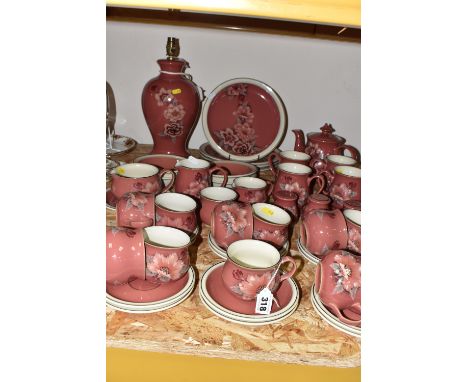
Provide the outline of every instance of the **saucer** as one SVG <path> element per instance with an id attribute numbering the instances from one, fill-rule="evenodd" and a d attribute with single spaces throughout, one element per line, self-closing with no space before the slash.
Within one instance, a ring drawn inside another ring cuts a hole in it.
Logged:
<path id="1" fill-rule="evenodd" d="M 106 190 L 106 208 L 113 210 L 115 210 L 118 199 L 118 198 L 115 197 L 110 188 L 109 188 L 107 189 Z"/>
<path id="2" fill-rule="evenodd" d="M 107 294 L 114 299 L 120 300 L 125 303 L 159 303 L 169 298 L 171 299 L 178 293 L 185 288 L 195 274 L 191 266 L 189 270 L 181 279 L 161 284 L 158 286 L 145 280 L 137 279 L 127 284 L 119 285 L 106 284 L 106 290 Z"/>
<path id="3" fill-rule="evenodd" d="M 109 141 L 106 141 L 106 155 L 110 156 L 110 157 L 127 153 L 134 149 L 136 145 L 136 141 L 134 139 L 116 134 L 113 138 L 112 146 Z"/>
<path id="4" fill-rule="evenodd" d="M 290 279 L 283 281 L 275 294 L 279 307 L 273 302 L 271 314 L 265 315 L 255 314 L 255 301 L 248 301 L 242 300 L 233 295 L 224 285 L 221 279 L 223 263 L 218 263 L 207 269 L 201 278 L 199 290 L 202 301 L 209 310 L 216 315 L 229 321 L 242 324 L 255 325 L 263 325 L 278 322 L 290 316 L 297 308 L 299 301 L 299 291 L 297 285 L 294 280 Z"/>
<path id="5" fill-rule="evenodd" d="M 311 301 L 314 308 L 317 313 L 323 320 L 336 329 L 345 333 L 349 335 L 361 338 L 361 328 L 349 325 L 343 323 L 335 316 L 324 306 L 315 290 L 315 283 L 313 283 L 311 291 Z"/>
<path id="6" fill-rule="evenodd" d="M 316 256 L 309 251 L 308 251 L 306 247 L 301 244 L 300 237 L 297 240 L 297 246 L 298 250 L 302 256 L 313 264 L 316 265 L 320 262 L 320 258 Z"/>
<path id="7" fill-rule="evenodd" d="M 215 241 L 212 236 L 211 232 L 209 232 L 208 237 L 208 244 L 211 250 L 217 255 L 223 259 L 227 259 L 227 251 L 221 248 Z M 289 239 L 280 250 L 279 248 L 280 257 L 281 256 L 283 256 L 287 254 L 289 250 L 290 246 Z"/>

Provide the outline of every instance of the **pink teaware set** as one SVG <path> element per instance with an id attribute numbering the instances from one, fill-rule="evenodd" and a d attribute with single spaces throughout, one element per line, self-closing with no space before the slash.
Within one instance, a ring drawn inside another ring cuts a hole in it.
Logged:
<path id="1" fill-rule="evenodd" d="M 278 94 L 269 85 L 254 79 L 238 78 L 222 82 L 204 99 L 204 92 L 185 71 L 189 63 L 178 57 L 180 48 L 177 38 L 169 38 L 166 45 L 167 57 L 159 60 L 160 74 L 145 85 L 142 96 L 142 110 L 154 141 L 152 153 L 134 159 L 134 163 L 114 165 L 110 175 L 112 183 L 106 194 L 106 206 L 115 210 L 117 227 L 107 227 L 107 304 L 115 309 L 133 313 L 149 313 L 171 308 L 185 300 L 195 288 L 195 275 L 190 253 L 197 243 L 202 224 L 209 226 L 208 247 L 224 261 L 211 265 L 199 278 L 199 296 L 204 306 L 214 314 L 226 320 L 243 325 L 264 325 L 279 322 L 293 314 L 300 301 L 299 287 L 293 278 L 297 264 L 288 254 L 294 223 L 301 224 L 297 247 L 303 257 L 317 266 L 310 298 L 317 314 L 334 327 L 351 335 L 360 336 L 361 171 L 359 151 L 336 134 L 329 123 L 316 132 L 305 135 L 301 130 L 292 130 L 296 137 L 294 150 L 282 151 L 278 149 L 286 131 L 286 109 Z M 200 117 L 207 141 L 199 149 L 201 159 L 192 157 L 186 147 Z M 273 301 L 267 314 L 259 313 L 259 298 L 266 290 L 272 294 Z M 262 180 L 257 174 L 259 169 L 272 171 L 273 181 Z"/>

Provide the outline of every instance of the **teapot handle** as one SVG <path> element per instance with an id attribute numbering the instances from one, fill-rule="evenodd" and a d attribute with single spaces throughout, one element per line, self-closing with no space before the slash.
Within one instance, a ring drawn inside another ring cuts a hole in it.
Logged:
<path id="1" fill-rule="evenodd" d="M 351 153 L 351 157 L 359 162 L 360 162 L 360 154 L 358 149 L 350 145 L 345 144 L 338 147 L 338 148 L 340 155 L 344 155 L 345 150 L 347 150 Z"/>

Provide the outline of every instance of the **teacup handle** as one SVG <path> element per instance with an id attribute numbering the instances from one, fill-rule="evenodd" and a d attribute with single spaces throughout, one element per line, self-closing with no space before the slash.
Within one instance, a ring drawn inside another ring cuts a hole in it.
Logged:
<path id="1" fill-rule="evenodd" d="M 289 262 L 293 265 L 291 270 L 288 272 L 280 276 L 280 283 L 283 281 L 292 277 L 296 271 L 297 267 L 295 262 L 293 258 L 289 256 L 283 256 L 280 262 L 280 266 L 285 263 Z"/>
<path id="2" fill-rule="evenodd" d="M 345 144 L 338 147 L 338 150 L 342 150 L 341 151 L 344 156 L 344 151 L 347 150 L 351 153 L 351 157 L 359 162 L 360 160 L 360 154 L 358 149 L 350 145 Z"/>
<path id="3" fill-rule="evenodd" d="M 349 325 L 356 326 L 354 325 L 359 325 L 361 322 L 361 320 L 354 320 L 349 318 L 345 316 L 341 310 L 334 304 L 328 304 L 327 306 L 338 319 L 342 322 Z"/>
<path id="4" fill-rule="evenodd" d="M 273 182 L 269 181 L 266 180 L 265 182 L 267 183 L 267 187 L 266 191 L 267 191 L 266 193 L 268 197 L 271 196 L 272 193 L 275 185 Z"/>
<path id="5" fill-rule="evenodd" d="M 164 169 L 160 174 L 161 181 L 164 174 L 168 173 L 172 173 L 171 180 L 167 186 L 165 186 L 161 192 L 162 193 L 168 192 L 170 190 L 174 183 L 176 178 L 175 172 L 169 169 Z"/>
<path id="6" fill-rule="evenodd" d="M 312 169 L 317 171 L 317 174 L 319 174 L 323 172 L 327 165 L 327 161 L 324 159 L 314 159 L 309 162 L 309 167 L 313 168 Z M 315 166 L 319 165 L 318 166 L 318 167 Z M 320 168 L 322 169 L 319 169 Z"/>
<path id="7" fill-rule="evenodd" d="M 227 183 L 228 179 L 228 175 L 229 175 L 226 169 L 225 169 L 221 167 L 215 166 L 210 169 L 209 168 L 209 172 L 210 178 L 214 172 L 221 172 L 221 173 L 223 176 L 223 181 L 221 185 L 221 187 L 225 187 Z M 212 184 L 212 179 L 210 179 Z"/>
<path id="8" fill-rule="evenodd" d="M 268 158 L 269 167 L 271 171 L 275 178 L 277 174 L 276 175 L 277 170 L 275 168 L 274 163 L 274 159 L 280 157 L 278 153 L 274 152 L 270 154 Z"/>
<path id="9" fill-rule="evenodd" d="M 145 219 L 147 220 L 141 221 L 137 221 L 129 222 L 129 225 L 133 228 L 144 228 L 152 225 L 153 223 L 153 219 L 149 218 Z"/>
<path id="10" fill-rule="evenodd" d="M 307 180 L 308 187 L 310 188 L 310 186 L 311 182 L 315 179 L 319 179 L 319 189 L 317 193 L 320 194 L 324 189 L 326 185 L 326 180 L 323 174 L 323 172 L 317 175 L 310 175 Z"/>

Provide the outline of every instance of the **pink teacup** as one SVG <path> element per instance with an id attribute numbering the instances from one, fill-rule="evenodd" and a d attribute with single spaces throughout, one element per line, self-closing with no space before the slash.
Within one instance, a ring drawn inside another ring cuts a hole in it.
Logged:
<path id="1" fill-rule="evenodd" d="M 349 166 L 337 166 L 334 170 L 334 175 L 333 180 L 330 186 L 330 197 L 334 200 L 335 207 L 342 208 L 344 201 L 351 200 L 361 200 L 361 169 Z"/>
<path id="2" fill-rule="evenodd" d="M 305 165 L 309 165 L 312 157 L 304 152 L 295 151 L 291 150 L 283 151 L 278 153 L 274 151 L 268 158 L 269 165 L 272 172 L 274 173 L 274 167 L 275 169 L 274 163 L 276 159 L 280 163 L 297 163 Z"/>
<path id="3" fill-rule="evenodd" d="M 142 228 L 154 225 L 155 218 L 154 195 L 140 192 L 131 192 L 123 195 L 118 201 L 116 207 L 116 224 L 121 227 L 138 228 Z"/>
<path id="4" fill-rule="evenodd" d="M 298 196 L 298 205 L 302 207 L 311 191 L 311 184 L 313 180 L 317 180 L 319 184 L 319 188 L 318 193 L 321 193 L 326 184 L 325 176 L 319 175 L 313 175 L 310 167 L 301 164 L 293 163 L 279 163 L 277 170 L 272 170 L 276 178 L 273 192 L 275 193 L 282 190 L 296 193 Z"/>
<path id="5" fill-rule="evenodd" d="M 223 187 L 208 187 L 203 189 L 200 193 L 201 208 L 200 211 L 200 218 L 203 223 L 209 225 L 211 224 L 211 215 L 215 207 L 222 202 L 227 201 L 232 201 L 236 200 L 238 196 L 236 192 L 229 188 Z"/>
<path id="6" fill-rule="evenodd" d="M 184 276 L 190 267 L 190 258 L 188 248 L 190 244 L 190 237 L 182 231 L 172 227 L 156 226 L 144 228 L 145 236 L 146 260 L 146 280 L 156 284 L 166 283 L 172 281 L 177 280 Z"/>
<path id="7" fill-rule="evenodd" d="M 360 257 L 343 250 L 328 251 L 317 266 L 315 277 L 315 290 L 319 296 L 322 303 L 341 321 L 346 324 L 360 327 L 361 323 L 361 264 Z"/>
<path id="8" fill-rule="evenodd" d="M 177 228 L 190 235 L 197 230 L 197 218 L 196 211 L 197 205 L 195 201 L 192 197 L 183 194 L 175 193 L 164 193 L 156 196 L 155 201 L 155 209 L 156 213 L 155 216 L 156 226 L 165 226 Z"/>
<path id="9" fill-rule="evenodd" d="M 236 296 L 244 300 L 254 300 L 260 291 L 267 287 L 274 293 L 278 288 L 281 282 L 293 276 L 296 270 L 296 265 L 293 258 L 289 256 L 285 256 L 281 258 L 280 254 L 276 248 L 269 244 L 261 241 L 249 239 L 251 240 L 241 240 L 231 244 L 227 250 L 227 259 L 223 266 L 222 277 L 224 285 Z M 283 264 L 288 262 L 292 264 L 292 269 L 282 275 L 278 268 Z"/>
<path id="10" fill-rule="evenodd" d="M 254 222 L 254 227 L 253 238 L 267 242 L 273 245 L 277 248 L 283 247 L 289 239 L 289 226 L 292 220 L 288 212 L 279 207 L 272 204 L 264 203 L 256 203 L 252 205 Z"/>
<path id="11" fill-rule="evenodd" d="M 117 227 L 106 227 L 106 282 L 114 284 L 123 284 L 136 278 L 145 279 L 145 249 L 142 229 L 135 230 L 127 228 Z"/>
<path id="12" fill-rule="evenodd" d="M 212 185 L 212 173 L 219 172 L 223 174 L 223 179 L 221 187 L 225 186 L 228 180 L 228 172 L 223 168 L 216 166 L 210 168 L 211 164 L 206 160 L 190 157 L 190 158 L 179 161 L 176 167 L 178 171 L 175 183 L 175 190 L 176 192 L 192 196 L 199 198 L 201 190 Z"/>
<path id="13" fill-rule="evenodd" d="M 251 204 L 233 201 L 219 203 L 213 210 L 211 217 L 211 232 L 213 240 L 222 248 L 225 249 L 233 242 L 244 239 L 251 239 L 253 234 L 253 216 Z"/>
<path id="14" fill-rule="evenodd" d="M 313 210 L 302 217 L 300 233 L 300 238 L 302 245 L 306 247 L 310 252 L 318 256 L 323 256 L 328 250 L 337 249 L 346 249 L 348 237 L 345 218 L 340 210 Z"/>
<path id="15" fill-rule="evenodd" d="M 347 249 L 355 252 L 361 255 L 361 211 L 348 209 L 345 209 L 343 212 L 347 225 L 348 229 L 348 242 Z"/>
<path id="16" fill-rule="evenodd" d="M 266 202 L 271 194 L 273 188 L 273 184 L 262 179 L 254 177 L 239 177 L 234 180 L 233 184 L 233 188 L 237 193 L 239 195 L 238 200 L 242 202 L 249 203 Z"/>
<path id="17" fill-rule="evenodd" d="M 141 192 L 157 194 L 161 192 L 165 192 L 169 190 L 174 182 L 175 176 L 174 172 L 170 170 L 164 170 L 160 172 L 157 167 L 143 163 L 131 163 L 119 166 L 113 169 L 111 173 L 112 177 L 112 181 L 111 190 L 115 197 L 120 198 L 125 194 L 129 192 Z M 171 173 L 173 177 L 171 182 L 167 186 L 163 187 L 161 177 L 167 173 Z"/>

